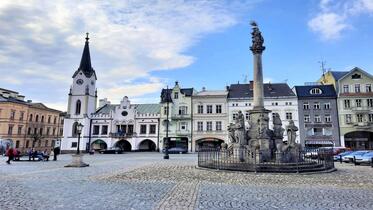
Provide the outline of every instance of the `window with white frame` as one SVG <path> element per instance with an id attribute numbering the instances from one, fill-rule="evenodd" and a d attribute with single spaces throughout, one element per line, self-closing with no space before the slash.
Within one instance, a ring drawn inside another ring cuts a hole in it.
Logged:
<path id="1" fill-rule="evenodd" d="M 360 84 L 355 84 L 355 93 L 360 93 Z"/>
<path id="2" fill-rule="evenodd" d="M 107 135 L 108 133 L 108 125 L 103 125 L 101 130 L 101 134 L 103 135 Z"/>
<path id="3" fill-rule="evenodd" d="M 332 128 L 324 128 L 324 135 L 327 136 L 332 136 L 333 135 Z"/>
<path id="4" fill-rule="evenodd" d="M 178 92 L 174 92 L 174 99 L 178 99 L 179 93 Z"/>
<path id="5" fill-rule="evenodd" d="M 366 84 L 365 92 L 372 92 L 371 84 Z"/>
<path id="6" fill-rule="evenodd" d="M 180 122 L 180 130 L 184 131 L 188 129 L 187 126 L 188 125 L 187 122 Z"/>
<path id="7" fill-rule="evenodd" d="M 222 113 L 222 105 L 216 105 L 216 113 Z"/>
<path id="8" fill-rule="evenodd" d="M 345 93 L 349 93 L 349 85 L 343 85 L 343 92 Z"/>
<path id="9" fill-rule="evenodd" d="M 151 124 L 150 127 L 149 131 L 150 129 L 149 133 L 152 134 L 156 134 L 156 125 L 155 124 Z"/>
<path id="10" fill-rule="evenodd" d="M 351 123 L 352 122 L 352 118 L 351 114 L 346 114 L 345 117 L 345 122 L 347 123 Z"/>
<path id="11" fill-rule="evenodd" d="M 293 119 L 292 114 L 291 112 L 287 112 L 286 115 L 286 119 L 288 120 L 292 120 Z"/>
<path id="12" fill-rule="evenodd" d="M 325 115 L 325 122 L 330 123 L 331 121 L 331 115 Z"/>
<path id="13" fill-rule="evenodd" d="M 306 102 L 304 103 L 303 104 L 303 109 L 308 110 L 309 108 L 309 104 L 310 103 Z"/>
<path id="14" fill-rule="evenodd" d="M 250 117 L 249 112 L 246 112 L 245 114 L 245 118 L 246 120 L 250 120 Z"/>
<path id="15" fill-rule="evenodd" d="M 203 131 L 203 122 L 202 121 L 198 121 L 197 124 L 197 130 L 199 131 Z"/>
<path id="16" fill-rule="evenodd" d="M 238 113 L 233 113 L 232 118 L 233 116 L 233 120 L 236 120 L 237 116 L 238 118 Z"/>
<path id="17" fill-rule="evenodd" d="M 207 121 L 206 124 L 206 131 L 212 131 L 212 122 L 211 121 Z"/>
<path id="18" fill-rule="evenodd" d="M 368 120 L 369 122 L 373 122 L 373 114 L 368 114 Z"/>
<path id="19" fill-rule="evenodd" d="M 320 103 L 319 102 L 315 102 L 313 107 L 315 108 L 313 109 L 320 109 Z"/>
<path id="20" fill-rule="evenodd" d="M 216 121 L 216 131 L 221 131 L 222 129 L 222 122 L 220 121 Z"/>
<path id="21" fill-rule="evenodd" d="M 203 114 L 203 105 L 198 105 L 197 108 L 198 114 Z"/>
<path id="22" fill-rule="evenodd" d="M 373 99 L 367 99 L 367 106 L 369 107 L 373 107 Z"/>
<path id="23" fill-rule="evenodd" d="M 147 126 L 144 124 L 142 125 L 140 125 L 140 134 L 146 134 L 147 130 Z"/>
<path id="24" fill-rule="evenodd" d="M 312 88 L 314 89 L 311 89 L 310 93 L 314 95 L 319 94 L 323 93 L 322 92 L 321 89 L 317 88 Z"/>
<path id="25" fill-rule="evenodd" d="M 361 99 L 357 99 L 355 100 L 356 106 L 357 107 L 361 107 L 362 106 L 361 101 Z"/>
<path id="26" fill-rule="evenodd" d="M 99 125 L 94 125 L 93 128 L 93 133 L 91 134 L 95 135 L 99 135 Z"/>
<path id="27" fill-rule="evenodd" d="M 308 123 L 309 121 L 310 123 L 310 115 L 304 115 L 304 122 Z"/>
<path id="28" fill-rule="evenodd" d="M 363 122 L 363 114 L 358 114 L 356 115 L 357 119 L 357 123 L 358 121 L 359 123 Z"/>
<path id="29" fill-rule="evenodd" d="M 207 105 L 207 113 L 209 114 L 213 113 L 212 109 L 213 111 L 212 106 L 212 105 Z"/>
<path id="30" fill-rule="evenodd" d="M 185 106 L 180 106 L 179 109 L 179 115 L 184 115 L 188 114 L 188 109 L 187 108 L 189 107 Z"/>
<path id="31" fill-rule="evenodd" d="M 323 134 L 323 128 L 313 128 L 313 134 L 316 136 L 322 136 Z"/>
<path id="32" fill-rule="evenodd" d="M 350 102 L 350 100 L 349 99 L 345 99 L 344 102 L 344 108 L 350 108 L 351 107 Z"/>
<path id="33" fill-rule="evenodd" d="M 324 105 L 324 109 L 329 110 L 330 108 L 330 103 L 325 103 Z"/>
<path id="34" fill-rule="evenodd" d="M 320 115 L 315 115 L 314 118 L 314 122 L 316 123 L 320 123 L 321 122 L 321 118 Z"/>

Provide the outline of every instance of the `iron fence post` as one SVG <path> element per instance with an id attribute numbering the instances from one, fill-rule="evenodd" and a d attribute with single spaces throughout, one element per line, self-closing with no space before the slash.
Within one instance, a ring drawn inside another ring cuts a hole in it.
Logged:
<path id="1" fill-rule="evenodd" d="M 353 156 L 353 160 L 355 167 L 356 165 L 356 158 L 357 157 Z"/>
<path id="2" fill-rule="evenodd" d="M 342 164 L 343 163 L 342 159 L 342 155 L 340 155 L 340 163 Z"/>
<path id="3" fill-rule="evenodd" d="M 371 166 L 373 169 L 373 156 L 371 159 Z"/>

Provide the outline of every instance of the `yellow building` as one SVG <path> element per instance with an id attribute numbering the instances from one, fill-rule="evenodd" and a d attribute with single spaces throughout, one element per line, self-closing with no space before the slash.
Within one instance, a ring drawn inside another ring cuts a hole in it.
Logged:
<path id="1" fill-rule="evenodd" d="M 52 147 L 53 148 L 62 135 L 63 121 L 62 112 L 47 107 L 41 103 L 32 103 L 32 101 L 24 101 L 24 96 L 20 95 L 14 91 L 0 88 L 0 137 L 2 148 L 3 151 L 5 144 L 10 144 L 22 152 L 26 152 L 28 148 L 34 147 L 38 151 L 48 149 L 49 152 Z"/>

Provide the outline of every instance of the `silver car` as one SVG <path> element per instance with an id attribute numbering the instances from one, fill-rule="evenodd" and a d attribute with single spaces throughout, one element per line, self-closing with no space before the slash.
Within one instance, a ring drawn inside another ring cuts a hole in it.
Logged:
<path id="1" fill-rule="evenodd" d="M 357 157 L 356 158 L 356 164 L 370 164 L 372 161 L 373 155 L 373 151 L 369 152 L 364 154 L 364 155 Z"/>
<path id="2" fill-rule="evenodd" d="M 360 150 L 358 151 L 352 152 L 352 153 L 347 155 L 343 157 L 342 156 L 342 161 L 345 162 L 353 162 L 354 156 L 356 160 L 358 158 L 359 158 L 363 155 L 370 152 L 371 151 L 364 150 Z"/>

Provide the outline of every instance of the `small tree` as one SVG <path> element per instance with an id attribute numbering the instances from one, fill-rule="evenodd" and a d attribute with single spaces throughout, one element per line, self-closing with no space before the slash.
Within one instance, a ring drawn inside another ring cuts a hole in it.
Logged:
<path id="1" fill-rule="evenodd" d="M 36 147 L 35 146 L 35 144 L 38 140 L 39 141 L 45 137 L 40 134 L 33 134 L 31 135 L 32 141 L 32 148 Z"/>

